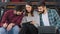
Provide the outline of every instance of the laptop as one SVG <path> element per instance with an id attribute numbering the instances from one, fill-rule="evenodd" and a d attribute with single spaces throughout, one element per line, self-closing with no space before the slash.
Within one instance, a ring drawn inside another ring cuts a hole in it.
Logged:
<path id="1" fill-rule="evenodd" d="M 38 34 L 56 34 L 57 30 L 57 28 L 53 26 L 41 26 L 39 27 L 38 28 Z"/>

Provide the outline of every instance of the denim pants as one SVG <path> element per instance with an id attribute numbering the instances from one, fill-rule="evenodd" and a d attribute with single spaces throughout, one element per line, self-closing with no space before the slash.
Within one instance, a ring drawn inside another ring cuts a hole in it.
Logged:
<path id="1" fill-rule="evenodd" d="M 19 34 L 19 30 L 20 30 L 18 26 L 16 25 L 9 31 L 7 31 L 4 27 L 0 27 L 0 34 Z"/>

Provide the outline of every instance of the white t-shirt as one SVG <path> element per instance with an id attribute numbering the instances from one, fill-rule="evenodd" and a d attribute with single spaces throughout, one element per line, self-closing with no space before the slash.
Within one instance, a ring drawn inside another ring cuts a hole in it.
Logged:
<path id="1" fill-rule="evenodd" d="M 49 20 L 48 17 L 48 13 L 47 12 L 44 14 L 42 14 L 42 18 L 44 26 L 50 26 Z"/>

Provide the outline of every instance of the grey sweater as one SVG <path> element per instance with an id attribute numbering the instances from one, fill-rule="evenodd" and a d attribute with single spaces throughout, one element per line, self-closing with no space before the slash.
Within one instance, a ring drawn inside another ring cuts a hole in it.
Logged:
<path id="1" fill-rule="evenodd" d="M 24 16 L 22 20 L 22 23 L 31 22 L 29 21 L 34 21 L 35 22 L 34 25 L 36 27 L 40 26 L 40 19 L 38 14 L 37 11 L 34 11 L 33 15 L 34 13 L 34 16 Z"/>

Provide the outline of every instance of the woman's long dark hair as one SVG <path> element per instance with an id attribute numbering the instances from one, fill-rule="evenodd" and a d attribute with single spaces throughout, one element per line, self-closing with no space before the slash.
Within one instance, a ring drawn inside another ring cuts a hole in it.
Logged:
<path id="1" fill-rule="evenodd" d="M 31 13 L 31 16 L 35 16 L 33 14 L 34 10 L 32 9 L 30 13 Z M 26 9 L 25 12 L 26 10 L 25 15 L 26 16 L 28 16 L 28 12 L 29 13 Z"/>
<path id="2" fill-rule="evenodd" d="M 34 9 L 34 8 L 31 3 L 25 5 L 29 5 L 32 6 L 32 9 L 30 13 L 31 13 L 31 16 L 35 16 L 33 15 Z M 26 9 L 25 7 L 25 16 L 28 16 L 28 12 L 29 13 Z"/>

